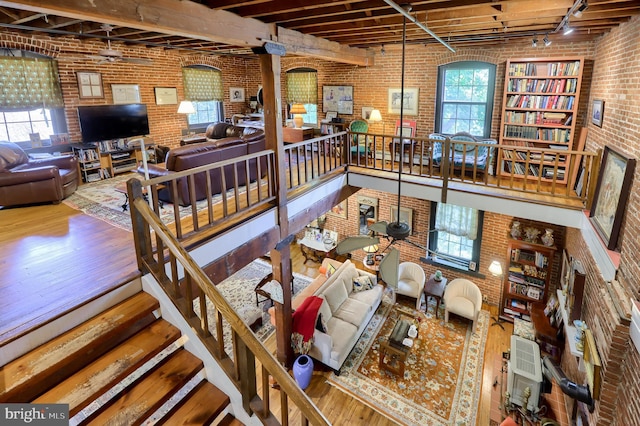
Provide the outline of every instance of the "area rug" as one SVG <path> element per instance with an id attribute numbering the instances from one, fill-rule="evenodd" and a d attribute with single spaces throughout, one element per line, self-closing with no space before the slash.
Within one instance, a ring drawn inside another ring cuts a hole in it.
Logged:
<path id="1" fill-rule="evenodd" d="M 76 192 L 63 201 L 67 205 L 88 215 L 104 221 L 114 226 L 128 231 L 132 231 L 131 218 L 129 210 L 124 211 L 122 206 L 127 199 L 124 193 L 116 191 L 116 187 L 123 187 L 130 178 L 142 180 L 142 176 L 137 173 L 125 173 L 112 178 L 86 184 L 79 186 Z M 164 202 L 160 212 L 160 219 L 164 224 L 174 223 L 174 204 Z M 191 206 L 178 206 L 181 218 L 192 214 Z M 207 206 L 207 200 L 201 200 L 195 204 L 199 211 Z M 219 193 L 212 198 L 214 202 L 222 198 Z"/>
<path id="2" fill-rule="evenodd" d="M 261 259 L 257 259 L 248 265 L 218 284 L 217 288 L 233 308 L 237 311 L 244 307 L 256 307 L 256 294 L 254 289 L 260 280 L 272 272 L 271 264 Z M 259 307 L 262 312 L 262 326 L 254 332 L 258 338 L 262 343 L 276 330 L 270 321 L 270 316 L 266 309 L 270 306 L 266 303 L 260 303 Z M 310 284 L 313 279 L 304 275 L 293 273 L 294 295 L 297 294 Z M 215 334 L 215 322 L 216 318 L 214 304 L 207 298 L 207 309 L 210 331 Z M 232 355 L 231 344 L 231 329 L 226 321 L 223 325 L 224 333 L 225 349 L 228 354 Z M 194 300 L 194 311 L 199 313 L 199 301 Z"/>
<path id="3" fill-rule="evenodd" d="M 481 387 L 484 352 L 488 329 L 489 315 L 488 311 L 481 311 L 476 333 L 472 333 L 469 321 L 452 316 L 449 323 L 445 323 L 441 315 L 438 320 L 430 313 L 418 313 L 414 309 L 382 303 L 346 361 L 339 376 L 332 374 L 327 381 L 400 425 L 475 425 Z M 379 342 L 389 335 L 399 316 L 399 309 L 421 319 L 419 323 L 419 332 L 406 363 L 404 377 L 396 377 L 393 373 L 379 370 Z M 428 312 L 434 312 L 430 305 Z"/>

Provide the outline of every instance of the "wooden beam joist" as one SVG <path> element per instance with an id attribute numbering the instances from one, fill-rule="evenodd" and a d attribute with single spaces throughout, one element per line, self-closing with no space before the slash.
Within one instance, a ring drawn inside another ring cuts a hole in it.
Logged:
<path id="1" fill-rule="evenodd" d="M 8 1 L 0 0 L 0 7 L 7 7 L 30 11 L 36 13 L 49 14 L 127 27 L 172 35 L 219 42 L 237 46 L 253 47 L 262 46 L 266 40 L 275 40 L 284 44 L 288 54 L 311 56 L 338 62 L 361 65 L 372 65 L 372 59 L 365 50 L 350 47 L 278 27 L 274 24 L 267 24 L 251 18 L 243 18 L 235 14 L 222 10 L 214 10 L 204 5 L 189 1 L 161 0 L 139 0 L 135 2 L 116 0 L 104 0 L 97 6 L 92 2 L 81 0 L 20 0 Z"/>

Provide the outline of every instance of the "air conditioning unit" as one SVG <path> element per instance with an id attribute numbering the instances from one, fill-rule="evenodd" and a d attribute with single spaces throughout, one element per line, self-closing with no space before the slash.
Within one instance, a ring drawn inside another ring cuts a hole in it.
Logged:
<path id="1" fill-rule="evenodd" d="M 525 339 L 519 336 L 511 335 L 511 352 L 508 367 L 507 389 L 510 395 L 510 402 L 523 408 L 524 402 L 524 393 L 527 386 L 530 390 L 530 394 L 527 404 L 527 409 L 532 410 L 536 409 L 538 406 L 543 380 L 539 345 L 533 341 Z"/>

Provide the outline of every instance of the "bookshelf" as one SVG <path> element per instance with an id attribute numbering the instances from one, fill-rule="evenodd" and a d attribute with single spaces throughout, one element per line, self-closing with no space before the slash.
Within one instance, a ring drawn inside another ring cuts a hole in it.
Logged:
<path id="1" fill-rule="evenodd" d="M 510 240 L 508 247 L 507 256 L 509 266 L 504 277 L 500 315 L 502 319 L 512 322 L 515 317 L 531 321 L 531 310 L 534 304 L 544 304 L 548 296 L 550 279 L 552 274 L 553 256 L 557 248 L 519 240 Z"/>
<path id="2" fill-rule="evenodd" d="M 566 183 L 568 179 L 568 156 L 556 151 L 579 149 L 574 146 L 577 116 L 584 63 L 584 57 L 568 57 L 564 58 L 545 58 L 511 59 L 507 61 L 500 131 L 500 145 L 522 147 L 522 149 L 501 149 L 500 175 L 547 181 L 555 180 L 560 183 Z"/>

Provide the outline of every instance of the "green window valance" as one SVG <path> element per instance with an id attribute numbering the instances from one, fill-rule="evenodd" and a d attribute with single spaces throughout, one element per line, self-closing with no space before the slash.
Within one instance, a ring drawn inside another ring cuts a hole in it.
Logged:
<path id="1" fill-rule="evenodd" d="M 64 103 L 60 86 L 56 61 L 49 59 L 2 56 L 0 60 L 0 108 L 7 110 L 16 110 L 30 108 L 48 108 L 63 107 Z"/>
<path id="2" fill-rule="evenodd" d="M 183 78 L 185 95 L 185 99 L 191 101 L 223 101 L 224 96 L 222 80 L 222 74 L 219 70 L 200 68 L 183 68 Z"/>
<path id="3" fill-rule="evenodd" d="M 315 71 L 309 72 L 301 72 L 291 71 L 287 73 L 287 102 L 291 104 L 297 103 L 304 104 L 317 104 L 317 74 Z"/>

